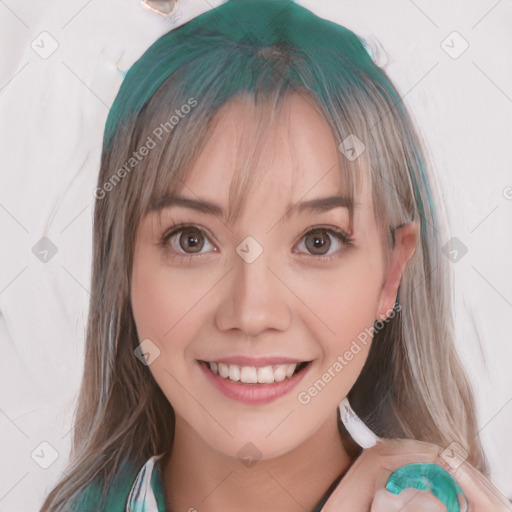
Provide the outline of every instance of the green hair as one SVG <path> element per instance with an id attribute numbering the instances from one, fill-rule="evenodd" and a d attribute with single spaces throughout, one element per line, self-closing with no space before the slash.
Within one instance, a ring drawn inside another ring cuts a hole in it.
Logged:
<path id="1" fill-rule="evenodd" d="M 306 79 L 303 69 L 298 69 L 291 60 L 288 76 L 284 77 L 285 88 L 310 90 L 315 97 L 326 101 L 333 93 L 343 95 L 345 91 L 360 84 L 354 77 L 363 74 L 388 94 L 396 108 L 406 114 L 399 94 L 384 72 L 373 62 L 362 39 L 345 27 L 319 17 L 308 10 L 288 0 L 230 0 L 224 4 L 197 17 L 160 37 L 134 64 L 127 73 L 107 119 L 104 135 L 104 148 L 109 149 L 120 125 L 127 126 L 140 112 L 169 77 L 188 67 L 201 67 L 202 73 L 184 72 L 182 86 L 190 96 L 201 97 L 210 92 L 211 81 L 205 80 L 205 70 L 218 64 L 211 61 L 211 48 L 216 46 L 220 51 L 224 46 L 230 58 L 223 63 L 222 87 L 215 90 L 212 106 L 220 106 L 241 91 L 254 91 L 256 95 L 263 94 L 273 85 L 275 70 L 267 61 L 264 49 L 274 46 L 285 47 L 312 65 Z M 433 204 L 423 162 L 418 154 L 418 164 L 432 213 Z M 413 184 L 421 218 L 425 218 L 422 200 L 413 174 Z M 234 54 L 230 51 L 234 46 L 238 51 Z"/>

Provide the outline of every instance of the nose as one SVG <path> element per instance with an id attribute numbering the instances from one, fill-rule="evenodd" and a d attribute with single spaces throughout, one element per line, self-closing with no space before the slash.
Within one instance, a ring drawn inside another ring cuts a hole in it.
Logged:
<path id="1" fill-rule="evenodd" d="M 234 267 L 228 275 L 222 292 L 222 297 L 216 312 L 216 327 L 222 331 L 237 330 L 249 336 L 257 336 L 269 329 L 273 330 L 284 331 L 289 327 L 292 316 L 290 307 L 293 297 L 292 293 L 283 282 L 284 280 L 276 269 L 272 268 L 267 256 L 267 250 L 263 252 L 256 260 L 249 263 L 235 253 Z"/>

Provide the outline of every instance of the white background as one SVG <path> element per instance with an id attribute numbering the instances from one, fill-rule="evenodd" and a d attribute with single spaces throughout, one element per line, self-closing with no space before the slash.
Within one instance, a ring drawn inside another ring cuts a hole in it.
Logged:
<path id="1" fill-rule="evenodd" d="M 221 2 L 182 0 L 171 21 L 142 8 L 136 0 L 59 0 L 40 2 L 6 0 L 0 3 L 0 36 L 3 48 L 0 72 L 0 165 L 2 184 L 0 191 L 0 340 L 1 346 L 0 427 L 1 435 L 0 512 L 36 511 L 64 468 L 70 445 L 71 418 L 81 376 L 91 257 L 91 218 L 104 122 L 122 79 L 122 74 L 160 34 Z M 298 3 L 349 28 L 382 50 L 379 58 L 412 111 L 428 145 L 446 202 L 451 231 L 469 250 L 454 266 L 458 347 L 475 389 L 481 435 L 491 465 L 493 482 L 507 496 L 512 499 L 512 340 L 510 335 L 512 312 L 512 4 L 511 0 L 453 0 L 447 3 L 429 0 L 343 1 L 309 0 Z M 31 248 L 45 235 L 57 247 L 57 253 L 45 264 L 34 255 Z M 469 48 L 455 59 L 446 52 L 459 53 L 467 42 Z M 52 464 L 52 446 L 57 457 Z M 59 46 L 48 56 L 53 44 Z M 51 464 L 46 470 L 38 464 Z"/>

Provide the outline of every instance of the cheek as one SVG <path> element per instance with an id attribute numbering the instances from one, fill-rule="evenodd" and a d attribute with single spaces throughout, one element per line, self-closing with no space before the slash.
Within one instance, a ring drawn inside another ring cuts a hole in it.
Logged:
<path id="1" fill-rule="evenodd" d="M 365 363 L 371 346 L 372 334 L 380 288 L 379 273 L 366 262 L 360 261 L 343 267 L 337 272 L 332 272 L 312 281 L 315 285 L 304 282 L 301 296 L 308 297 L 307 304 L 316 315 L 306 314 L 310 319 L 308 327 L 321 347 L 321 356 L 317 370 L 301 385 L 297 398 L 300 404 L 306 405 L 311 414 L 323 415 L 326 409 L 332 409 L 350 390 L 358 378 Z"/>
<path id="2" fill-rule="evenodd" d="M 144 338 L 156 339 L 160 344 L 167 345 L 166 340 L 173 338 L 178 331 L 187 325 L 187 317 L 204 293 L 196 287 L 192 286 L 190 281 L 184 272 L 172 272 L 147 251 L 135 251 L 132 277 L 131 296 L 132 309 L 140 340 Z"/>
<path id="3" fill-rule="evenodd" d="M 357 334 L 358 330 L 371 326 L 375 321 L 382 285 L 382 274 L 378 262 L 362 257 L 354 257 L 352 261 L 347 260 L 346 264 L 342 264 L 335 270 L 320 272 L 313 276 L 309 275 L 305 278 L 296 278 L 299 284 L 298 295 L 305 298 L 305 302 L 324 324 L 325 332 L 338 339 L 345 339 L 349 336 Z"/>
<path id="4" fill-rule="evenodd" d="M 346 281 L 334 282 L 325 285 L 321 291 L 317 291 L 309 294 L 316 310 L 330 329 L 337 336 L 346 336 L 359 326 L 363 328 L 369 324 L 372 325 L 375 320 L 375 311 L 377 307 L 378 295 L 378 291 L 375 286 L 370 283 L 366 286 L 360 280 L 354 285 L 349 285 Z"/>
<path id="5" fill-rule="evenodd" d="M 299 296 L 307 298 L 306 303 L 314 314 L 308 313 L 306 317 L 311 319 L 308 325 L 314 336 L 322 345 L 321 371 L 344 378 L 333 379 L 337 384 L 330 389 L 343 387 L 343 391 L 347 392 L 357 378 L 366 360 L 371 344 L 373 328 L 378 308 L 383 276 L 381 263 L 367 251 L 368 256 L 359 254 L 342 262 L 336 270 L 317 274 L 313 279 L 311 275 L 302 280 Z M 331 378 L 327 374 L 326 379 Z"/>

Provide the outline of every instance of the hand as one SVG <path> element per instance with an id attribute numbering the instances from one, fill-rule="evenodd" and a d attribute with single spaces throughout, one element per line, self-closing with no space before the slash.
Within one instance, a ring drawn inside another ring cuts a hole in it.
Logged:
<path id="1" fill-rule="evenodd" d="M 381 439 L 371 448 L 364 450 L 340 482 L 324 506 L 321 512 L 338 512 L 345 510 L 352 512 L 439 512 L 447 512 L 445 505 L 428 491 L 420 491 L 416 489 L 406 489 L 396 496 L 385 489 L 386 484 L 392 472 L 404 465 L 414 463 L 437 463 L 450 473 L 460 486 L 468 499 L 468 512 L 503 512 L 512 510 L 511 505 L 487 479 L 466 461 L 454 470 L 439 456 L 443 449 L 436 445 L 414 440 L 390 439 Z"/>

